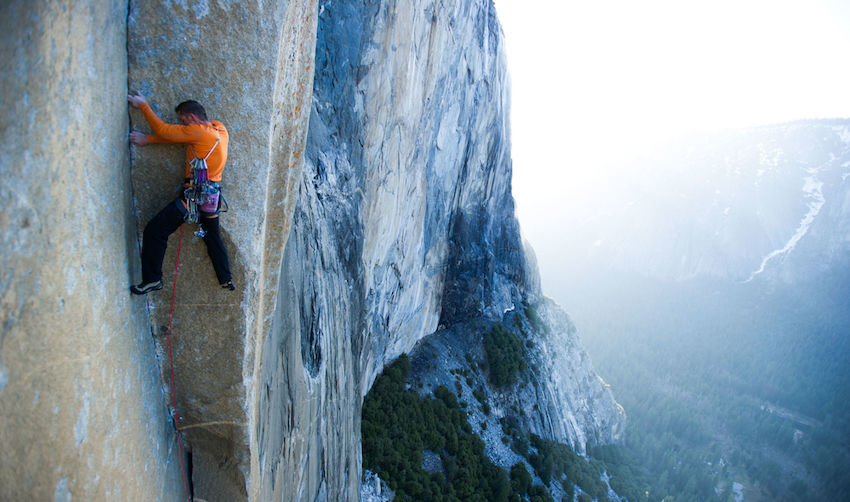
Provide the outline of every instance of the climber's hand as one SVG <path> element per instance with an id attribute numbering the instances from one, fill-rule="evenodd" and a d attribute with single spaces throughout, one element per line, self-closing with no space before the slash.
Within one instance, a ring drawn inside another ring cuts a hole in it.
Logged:
<path id="1" fill-rule="evenodd" d="M 138 92 L 134 95 L 128 94 L 127 98 L 129 103 L 136 108 L 140 108 L 142 104 L 147 103 L 146 98 L 140 93 Z"/>
<path id="2" fill-rule="evenodd" d="M 133 144 L 139 146 L 144 146 L 148 144 L 147 138 L 145 134 L 137 131 L 132 131 L 129 135 L 129 141 Z"/>

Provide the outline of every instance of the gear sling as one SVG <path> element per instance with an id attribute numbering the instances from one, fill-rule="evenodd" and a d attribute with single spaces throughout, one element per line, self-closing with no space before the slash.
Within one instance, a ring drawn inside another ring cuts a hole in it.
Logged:
<path id="1" fill-rule="evenodd" d="M 217 214 L 220 206 L 221 192 L 220 184 L 209 180 L 207 160 L 220 142 L 219 137 L 213 146 L 204 158 L 200 158 L 195 154 L 193 146 L 189 145 L 194 158 L 190 162 L 192 175 L 188 180 L 189 185 L 183 193 L 187 211 L 183 219 L 188 223 L 195 223 L 199 221 L 199 216 L 202 212 L 206 216 Z M 205 232 L 200 228 L 196 236 L 203 237 Z"/>

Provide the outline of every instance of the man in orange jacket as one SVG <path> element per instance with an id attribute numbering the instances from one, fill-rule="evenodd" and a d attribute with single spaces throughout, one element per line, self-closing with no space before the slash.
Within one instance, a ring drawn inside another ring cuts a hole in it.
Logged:
<path id="1" fill-rule="evenodd" d="M 175 109 L 181 124 L 166 124 L 153 112 L 143 95 L 128 95 L 128 101 L 132 106 L 141 110 L 154 133 L 146 134 L 136 131 L 130 132 L 129 141 L 135 145 L 143 146 L 153 143 L 187 143 L 185 163 L 185 178 L 189 179 L 192 175 L 191 162 L 195 159 L 206 159 L 208 169 L 207 177 L 216 189 L 221 179 L 227 156 L 229 135 L 222 122 L 208 120 L 204 108 L 196 101 L 183 101 Z M 185 198 L 181 197 L 169 204 L 147 223 L 144 231 L 141 257 L 142 267 L 142 283 L 130 287 L 131 293 L 142 295 L 162 288 L 162 264 L 166 250 L 168 237 L 183 223 L 188 210 Z M 206 204 L 199 206 L 199 222 L 205 233 L 203 237 L 218 280 L 222 288 L 234 290 L 228 256 L 219 231 L 219 200 L 220 194 L 216 191 Z"/>

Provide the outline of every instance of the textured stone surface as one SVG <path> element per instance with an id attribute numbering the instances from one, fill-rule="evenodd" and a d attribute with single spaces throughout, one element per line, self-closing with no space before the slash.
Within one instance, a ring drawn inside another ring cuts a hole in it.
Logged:
<path id="1" fill-rule="evenodd" d="M 509 308 L 512 291 L 524 287 L 503 257 L 516 252 L 519 242 L 510 193 L 510 165 L 507 153 L 507 99 L 506 72 L 499 27 L 490 2 L 482 1 L 407 4 L 394 2 L 324 2 L 320 7 L 313 108 L 305 162 L 292 232 L 286 248 L 275 324 L 262 355 L 264 372 L 260 377 L 270 409 L 283 402 L 282 408 L 259 422 L 260 458 L 265 460 L 262 498 L 278 500 L 357 499 L 360 479 L 359 421 L 362 397 L 383 365 L 437 327 L 446 297 L 459 298 L 471 293 L 472 302 L 449 301 L 451 316 Z"/>
<path id="2" fill-rule="evenodd" d="M 311 94 L 317 5 L 309 0 L 282 0 L 270 2 L 140 2 L 130 4 L 128 45 L 130 88 L 146 95 L 162 118 L 176 124 L 173 106 L 186 99 L 195 99 L 205 105 L 209 117 L 223 121 L 230 134 L 229 159 L 221 182 L 231 210 L 221 216 L 222 233 L 228 250 L 237 291 L 220 290 L 202 242 L 193 238 L 194 224 L 184 230 L 174 314 L 173 343 L 178 418 L 195 462 L 193 474 L 197 496 L 211 500 L 240 500 L 249 496 L 258 465 L 250 423 L 270 411 L 257 408 L 255 374 L 261 368 L 254 352 L 270 328 L 282 255 L 294 204 L 292 187 L 296 185 L 306 132 Z M 175 197 L 173 190 L 182 179 L 183 145 L 153 145 L 133 151 L 133 184 L 139 209 L 138 232 L 159 209 Z M 161 336 L 167 324 L 178 233 L 171 238 L 164 268 L 168 285 L 162 292 L 150 296 L 152 329 Z M 141 114 L 133 114 L 135 128 L 149 130 Z M 169 367 L 163 363 L 163 381 L 170 387 Z M 159 350 L 164 353 L 164 337 L 159 337 Z"/>
<path id="3" fill-rule="evenodd" d="M 497 464 L 507 469 L 517 462 L 526 460 L 511 449 L 510 442 L 503 442 L 502 418 L 517 424 L 524 433 L 533 434 L 569 445 L 582 455 L 589 446 L 613 443 L 621 439 L 626 417 L 624 410 L 615 402 L 610 390 L 594 371 L 590 359 L 580 344 L 575 326 L 563 310 L 549 299 L 541 299 L 532 307 L 521 306 L 496 319 L 478 318 L 441 329 L 425 338 L 411 353 L 412 370 L 408 380 L 422 395 L 430 395 L 440 384 L 457 393 L 459 402 L 469 403 L 468 423 L 485 442 L 485 453 Z M 489 365 L 482 337 L 496 324 L 523 339 L 526 369 L 517 373 L 515 383 L 497 389 L 490 383 L 485 369 Z M 486 414 L 481 410 L 479 398 L 473 394 L 477 390 L 483 393 L 492 412 Z M 529 321 L 526 317 L 527 310 L 534 310 L 537 321 Z"/>
<path id="4" fill-rule="evenodd" d="M 40 500 L 186 500 L 175 439 L 162 398 L 144 302 L 130 296 L 126 289 L 139 258 L 134 232 L 127 143 L 126 67 L 126 3 L 102 0 L 54 1 L 11 0 L 0 3 L 0 134 L 4 137 L 0 166 L 0 376 L 0 501 Z"/>
<path id="5" fill-rule="evenodd" d="M 625 413 L 621 406 L 615 402 L 609 388 L 595 372 L 590 359 L 580 344 L 576 327 L 566 313 L 550 299 L 543 299 L 536 307 L 540 319 L 547 327 L 543 333 L 536 333 L 534 347 L 531 351 L 533 364 L 537 369 L 536 378 L 516 394 L 502 396 L 505 406 L 516 403 L 517 408 L 525 411 L 526 423 L 530 430 L 543 437 L 569 445 L 576 451 L 583 454 L 588 446 L 613 443 L 621 439 L 625 428 Z"/>
<path id="6" fill-rule="evenodd" d="M 174 122 L 173 105 L 185 99 L 197 99 L 231 131 L 230 156 L 223 180 L 230 211 L 221 217 L 238 291 L 219 290 L 203 245 L 184 231 L 174 309 L 173 345 L 178 419 L 193 460 L 194 495 L 203 500 L 357 500 L 360 482 L 360 409 L 363 396 L 384 364 L 442 325 L 455 326 L 473 318 L 498 319 L 521 300 L 539 297 L 539 278 L 523 252 L 512 201 L 506 64 L 493 4 L 486 0 L 411 3 L 297 0 L 90 2 L 3 2 L 2 8 L 0 123 L 6 147 L 0 159 L 3 249 L 0 288 L 3 327 L 0 349 L 0 498 L 7 500 L 170 500 L 184 497 L 169 414 L 172 392 L 164 345 L 178 235 L 172 237 L 165 264 L 166 288 L 143 299 L 130 297 L 125 287 L 139 278 L 138 238 L 148 219 L 173 198 L 182 175 L 180 146 L 158 145 L 127 151 L 126 90 L 144 92 L 162 118 Z M 130 114 L 132 128 L 148 130 L 140 114 Z"/>
<path id="7" fill-rule="evenodd" d="M 285 254 L 273 329 L 265 342 L 259 385 L 262 410 L 270 411 L 257 421 L 261 464 L 261 500 L 357 500 L 360 474 L 360 413 L 362 398 L 386 362 L 407 351 L 442 324 L 451 326 L 475 318 L 498 319 L 523 298 L 539 296 L 539 279 L 523 253 L 510 190 L 511 169 L 508 121 L 508 84 L 502 36 L 492 3 L 484 0 L 409 3 L 399 2 L 322 2 L 320 6 L 313 107 L 297 206 Z M 559 437 L 571 435 L 584 445 L 584 421 L 571 431 L 558 430 Z M 577 379 L 593 376 L 586 363 Z"/>

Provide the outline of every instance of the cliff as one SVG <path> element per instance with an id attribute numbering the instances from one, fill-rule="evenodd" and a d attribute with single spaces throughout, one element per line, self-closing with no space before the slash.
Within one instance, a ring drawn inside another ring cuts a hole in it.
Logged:
<path id="1" fill-rule="evenodd" d="M 384 365 L 434 331 L 479 319 L 495 320 L 524 300 L 540 300 L 538 271 L 526 261 L 510 191 L 509 89 L 501 29 L 490 1 L 419 4 L 415 10 L 394 2 L 327 2 L 320 6 L 312 114 L 292 231 L 286 247 L 275 325 L 264 349 L 262 384 L 268 389 L 260 407 L 274 409 L 283 396 L 282 410 L 268 413 L 258 435 L 267 437 L 259 452 L 269 462 L 261 469 L 264 491 L 287 500 L 296 488 L 332 498 L 354 498 L 360 469 L 359 427 L 361 400 Z M 592 379 L 590 388 L 574 387 L 588 393 L 597 385 L 603 398 L 594 402 L 610 420 L 602 427 L 585 420 L 584 410 L 565 408 L 553 412 L 546 436 L 575 442 L 582 450 L 588 434 L 612 437 L 623 417 L 587 364 L 576 369 L 578 379 Z M 541 384 L 539 388 L 558 395 L 556 385 Z M 541 397 L 554 408 L 568 402 Z M 580 420 L 561 425 L 574 410 Z M 294 463 L 305 466 L 304 471 L 285 468 Z M 336 477 L 316 473 L 343 473 Z"/>
<path id="2" fill-rule="evenodd" d="M 144 301 L 131 298 L 126 289 L 138 261 L 127 145 L 128 119 L 126 109 L 127 56 L 126 3 L 100 2 L 9 1 L 0 5 L 0 127 L 4 142 L 0 163 L 0 240 L 0 320 L 0 500 L 185 500 L 173 431 L 165 413 Z"/>
<path id="3" fill-rule="evenodd" d="M 491 1 L 473 0 L 407 5 L 389 1 L 161 2 L 6 2 L 2 8 L 2 130 L 8 144 L 0 161 L 3 238 L 2 335 L 0 339 L 1 499 L 108 499 L 177 500 L 186 495 L 171 420 L 173 391 L 196 497 L 207 500 L 356 500 L 361 479 L 360 414 L 363 397 L 384 365 L 432 333 L 476 320 L 497 320 L 523 302 L 542 302 L 538 273 L 523 250 L 510 191 L 509 89 L 501 31 Z M 171 238 L 164 268 L 168 278 L 181 248 L 172 335 L 176 389 L 171 389 L 165 349 L 172 285 L 143 299 L 131 298 L 125 288 L 138 278 L 138 237 L 147 220 L 169 201 L 181 177 L 181 147 L 160 145 L 127 151 L 127 127 L 148 130 L 140 115 L 126 113 L 127 90 L 145 93 L 163 119 L 176 121 L 170 108 L 183 99 L 197 99 L 231 131 L 231 149 L 223 188 L 231 209 L 221 217 L 224 237 L 231 257 L 236 293 L 218 289 L 204 247 L 186 231 Z M 543 367 L 560 367 L 535 388 L 546 414 L 533 429 L 576 446 L 613 439 L 623 418 L 586 361 L 575 372 L 567 361 L 584 358 L 570 324 L 561 330 L 571 341 Z M 557 390 L 572 371 L 569 395 Z"/>
<path id="4" fill-rule="evenodd" d="M 359 427 L 361 401 L 375 376 L 386 363 L 435 330 L 447 303 L 452 310 L 503 310 L 511 304 L 510 290 L 525 286 L 504 274 L 520 272 L 495 258 L 493 251 L 510 254 L 519 243 L 509 190 L 510 173 L 507 152 L 505 71 L 494 14 L 486 2 L 458 2 L 440 9 L 430 4 L 411 9 L 391 3 L 336 2 L 321 5 L 311 121 L 293 228 L 286 248 L 276 320 L 264 351 L 262 383 L 268 390 L 262 407 L 283 407 L 259 423 L 267 440 L 259 454 L 269 462 L 263 469 L 263 491 L 288 500 L 296 489 L 335 498 L 355 499 L 360 478 Z M 487 246 L 499 232 L 512 232 L 500 250 Z M 468 306 L 454 299 L 471 293 Z M 303 470 L 287 469 L 287 465 L 303 465 Z M 468 264 L 476 269 L 452 271 Z"/>
<path id="5" fill-rule="evenodd" d="M 164 2 L 83 1 L 3 2 L 1 126 L 6 144 L 0 160 L 2 215 L 2 335 L 0 339 L 0 500 L 184 500 L 186 496 L 172 420 L 170 380 L 159 377 L 168 368 L 163 349 L 178 235 L 173 235 L 164 269 L 168 288 L 145 299 L 130 297 L 126 287 L 139 279 L 138 237 L 146 221 L 174 196 L 173 189 L 182 178 L 179 147 L 154 146 L 128 151 L 127 89 L 145 92 L 165 119 L 174 122 L 171 106 L 190 97 L 206 103 L 211 116 L 226 121 L 233 143 L 225 190 L 232 207 L 222 223 L 239 290 L 228 296 L 218 290 L 202 245 L 192 241 L 191 230 L 183 236 L 180 273 L 174 308 L 174 348 L 178 415 L 192 459 L 195 495 L 220 500 L 245 498 L 251 467 L 251 417 L 257 414 L 251 381 L 256 370 L 253 356 L 258 334 L 268 332 L 282 253 L 294 200 L 289 195 L 304 144 L 312 83 L 316 4 L 298 1 L 176 4 Z M 140 115 L 132 115 L 134 128 L 146 128 Z"/>
<path id="6" fill-rule="evenodd" d="M 128 18 L 129 86 L 162 107 L 154 110 L 176 123 L 171 107 L 187 98 L 206 103 L 208 117 L 221 119 L 228 128 L 231 144 L 222 190 L 231 208 L 221 216 L 223 237 L 229 252 L 236 292 L 219 289 L 203 244 L 192 236 L 193 224 L 183 236 L 180 274 L 174 306 L 174 363 L 178 416 L 191 457 L 195 495 L 210 500 L 257 499 L 255 483 L 260 479 L 257 451 L 262 438 L 254 424 L 272 411 L 257 402 L 265 392 L 261 377 L 261 353 L 272 324 L 277 298 L 282 253 L 289 232 L 307 131 L 313 75 L 317 8 L 314 1 L 300 0 L 271 2 L 197 3 L 183 7 L 166 2 L 132 3 Z M 182 146 L 154 145 L 133 151 L 133 187 L 138 206 L 137 221 L 139 232 L 153 215 L 175 197 L 174 189 L 182 179 Z M 149 295 L 152 329 L 159 353 L 163 353 L 172 291 L 170 283 L 161 293 Z M 163 269 L 168 278 L 177 254 L 168 253 Z M 163 383 L 170 388 L 170 365 L 162 364 Z M 135 127 L 147 131 L 147 125 L 139 114 L 133 114 Z M 169 243 L 173 251 L 179 243 L 179 235 L 175 232 Z M 167 402 L 173 402 L 167 387 Z"/>

